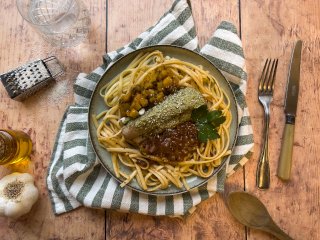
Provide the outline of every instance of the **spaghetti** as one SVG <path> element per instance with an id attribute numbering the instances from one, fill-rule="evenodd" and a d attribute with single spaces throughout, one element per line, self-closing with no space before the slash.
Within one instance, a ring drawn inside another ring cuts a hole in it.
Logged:
<path id="1" fill-rule="evenodd" d="M 187 177 L 195 176 L 207 178 L 211 176 L 215 168 L 220 165 L 224 157 L 230 155 L 229 145 L 230 139 L 229 134 L 229 130 L 232 118 L 230 107 L 230 100 L 218 83 L 210 73 L 199 66 L 173 58 L 165 57 L 161 51 L 155 51 L 151 52 L 138 54 L 125 70 L 100 89 L 100 94 L 103 98 L 106 105 L 106 110 L 92 117 L 97 129 L 97 137 L 100 144 L 110 153 L 115 175 L 123 181 L 121 185 L 123 187 L 131 181 L 135 179 L 141 188 L 146 191 L 154 191 L 167 188 L 172 184 L 179 188 L 185 187 L 188 191 Z M 206 103 L 209 111 L 217 110 L 221 110 L 226 119 L 217 129 L 220 136 L 220 138 L 199 144 L 194 152 L 187 155 L 182 161 L 176 162 L 171 162 L 166 159 L 152 155 L 148 155 L 142 152 L 138 148 L 127 142 L 122 133 L 123 125 L 120 120 L 124 117 L 120 110 L 120 98 L 129 92 L 135 87 L 149 80 L 151 75 L 157 72 L 161 72 L 164 68 L 172 78 L 176 79 L 179 88 L 194 88 L 200 92 Z"/>

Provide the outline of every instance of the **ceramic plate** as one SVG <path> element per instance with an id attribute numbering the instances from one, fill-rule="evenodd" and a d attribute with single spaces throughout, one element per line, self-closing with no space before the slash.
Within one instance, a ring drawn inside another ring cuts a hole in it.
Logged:
<path id="1" fill-rule="evenodd" d="M 228 96 L 231 102 L 231 112 L 233 117 L 230 129 L 230 142 L 229 149 L 232 149 L 235 143 L 238 129 L 238 115 L 236 101 L 230 85 L 221 73 L 209 60 L 195 52 L 180 47 L 164 45 L 157 45 L 144 48 L 137 50 L 126 55 L 120 59 L 105 72 L 97 84 L 90 101 L 88 122 L 89 124 L 89 131 L 92 144 L 95 151 L 102 164 L 111 175 L 120 182 L 122 182 L 122 180 L 116 177 L 114 172 L 110 153 L 99 145 L 96 134 L 96 129 L 91 118 L 92 114 L 98 114 L 107 108 L 102 98 L 99 94 L 100 89 L 126 68 L 139 53 L 144 52 L 150 52 L 156 50 L 160 50 L 166 56 L 174 57 L 175 58 L 198 65 L 202 65 L 204 69 L 210 72 L 218 82 L 220 86 Z M 146 192 L 140 187 L 134 178 L 127 186 L 137 191 L 153 195 L 169 195 L 180 194 L 187 191 L 185 188 L 180 189 L 171 184 L 169 188 L 163 190 L 159 190 L 152 192 Z M 191 189 L 196 188 L 204 184 L 221 170 L 227 159 L 225 156 L 220 166 L 216 168 L 210 178 L 204 178 L 193 176 L 187 178 L 187 182 Z M 129 169 L 121 168 L 129 173 L 131 172 Z"/>

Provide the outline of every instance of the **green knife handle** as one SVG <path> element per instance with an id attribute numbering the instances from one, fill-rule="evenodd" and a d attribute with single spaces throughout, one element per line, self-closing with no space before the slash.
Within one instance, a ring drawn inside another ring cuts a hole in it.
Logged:
<path id="1" fill-rule="evenodd" d="M 294 119 L 291 118 L 291 122 L 289 117 L 287 117 L 286 125 L 285 125 L 282 143 L 282 146 L 280 156 L 277 173 L 277 176 L 281 179 L 285 181 L 289 180 L 290 178 L 292 163 L 293 142 L 294 140 Z"/>

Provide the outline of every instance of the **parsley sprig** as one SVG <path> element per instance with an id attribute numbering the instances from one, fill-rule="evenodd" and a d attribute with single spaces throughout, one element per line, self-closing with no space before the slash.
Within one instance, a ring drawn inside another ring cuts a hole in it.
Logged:
<path id="1" fill-rule="evenodd" d="M 218 110 L 216 110 L 209 112 L 206 105 L 204 105 L 192 111 L 191 119 L 195 122 L 198 130 L 198 139 L 202 142 L 206 144 L 207 140 L 212 140 L 220 138 L 220 136 L 218 133 L 217 129 L 226 119 L 226 117 L 222 115 L 222 111 Z"/>

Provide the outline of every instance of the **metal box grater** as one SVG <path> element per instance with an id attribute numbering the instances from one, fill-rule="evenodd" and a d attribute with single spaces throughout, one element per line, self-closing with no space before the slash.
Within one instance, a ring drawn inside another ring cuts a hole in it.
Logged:
<path id="1" fill-rule="evenodd" d="M 23 65 L 15 69 L 4 74 L 0 75 L 1 82 L 2 82 L 10 97 L 15 100 L 21 101 L 30 96 L 51 82 L 53 82 L 55 77 L 62 74 L 64 72 L 63 68 L 55 57 L 52 56 L 42 60 L 36 60 L 32 62 Z"/>

